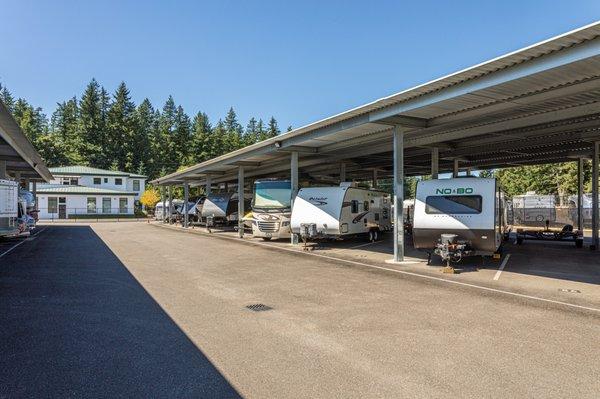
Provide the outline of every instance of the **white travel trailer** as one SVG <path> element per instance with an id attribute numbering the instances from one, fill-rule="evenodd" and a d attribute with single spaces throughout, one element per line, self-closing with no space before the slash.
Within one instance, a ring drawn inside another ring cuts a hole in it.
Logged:
<path id="1" fill-rule="evenodd" d="M 254 237 L 260 237 L 264 240 L 288 238 L 291 236 L 290 224 L 291 212 L 291 197 L 292 193 L 290 180 L 265 179 L 255 180 L 254 189 L 254 193 L 252 201 L 252 231 Z"/>
<path id="2" fill-rule="evenodd" d="M 498 252 L 507 230 L 506 226 L 504 197 L 495 179 L 489 178 L 466 177 L 462 178 L 443 179 L 419 181 L 417 185 L 414 213 L 413 240 L 415 248 L 427 250 L 430 254 L 435 253 L 448 263 L 461 261 L 462 257 L 476 255 L 492 255 Z"/>
<path id="3" fill-rule="evenodd" d="M 211 194 L 207 196 L 203 203 L 201 213 L 202 221 L 206 223 L 209 226 L 215 224 L 230 224 L 238 221 L 238 193 L 219 193 L 217 194 Z M 244 199 L 244 209 L 250 209 L 250 199 Z"/>
<path id="4" fill-rule="evenodd" d="M 337 238 L 362 234 L 367 235 L 371 241 L 378 239 L 381 233 L 392 229 L 391 218 L 391 203 L 390 196 L 385 192 L 352 187 L 350 183 L 341 183 L 339 187 L 313 187 L 300 189 L 294 201 L 291 218 L 291 229 L 294 234 L 298 234 L 305 240 L 319 238 Z"/>
<path id="5" fill-rule="evenodd" d="M 166 200 L 164 204 L 164 217 L 167 218 L 169 217 L 169 207 L 171 210 L 172 215 L 176 214 L 177 208 L 184 204 L 182 200 L 175 199 L 171 202 Z M 163 201 L 157 203 L 155 207 L 155 220 L 163 220 Z"/>
<path id="6" fill-rule="evenodd" d="M 17 182 L 3 179 L 0 182 L 0 236 L 13 236 L 19 233 L 18 216 L 19 218 L 18 187 Z"/>

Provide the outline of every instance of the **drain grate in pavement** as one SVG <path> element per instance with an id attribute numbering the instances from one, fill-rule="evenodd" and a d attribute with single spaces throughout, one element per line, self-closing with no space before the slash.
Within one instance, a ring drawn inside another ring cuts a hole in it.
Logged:
<path id="1" fill-rule="evenodd" d="M 575 293 L 581 293 L 581 291 L 580 290 L 572 289 L 560 289 L 558 290 L 562 292 Z"/>
<path id="2" fill-rule="evenodd" d="M 257 312 L 264 311 L 272 310 L 273 308 L 263 304 L 254 304 L 246 306 L 247 309 Z"/>

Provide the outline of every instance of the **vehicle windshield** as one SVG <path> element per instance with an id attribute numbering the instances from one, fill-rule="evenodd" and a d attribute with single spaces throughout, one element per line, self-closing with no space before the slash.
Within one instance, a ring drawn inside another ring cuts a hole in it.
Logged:
<path id="1" fill-rule="evenodd" d="M 290 208 L 291 204 L 291 183 L 288 181 L 264 181 L 255 183 L 255 189 L 253 203 L 254 208 L 269 209 L 286 208 Z"/>

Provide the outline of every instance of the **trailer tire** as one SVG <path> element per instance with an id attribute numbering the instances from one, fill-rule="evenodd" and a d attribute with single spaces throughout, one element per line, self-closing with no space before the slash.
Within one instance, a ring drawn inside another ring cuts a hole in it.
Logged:
<path id="1" fill-rule="evenodd" d="M 519 236 L 517 236 L 517 244 L 520 245 L 523 243 L 523 237 Z"/>
<path id="2" fill-rule="evenodd" d="M 576 249 L 577 248 L 582 248 L 583 246 L 583 239 L 579 239 L 575 240 Z"/>
<path id="3" fill-rule="evenodd" d="M 379 239 L 379 231 L 377 230 L 373 230 L 373 241 L 378 241 Z"/>
<path id="4" fill-rule="evenodd" d="M 373 242 L 374 240 L 374 231 L 372 230 L 371 229 L 368 233 L 368 240 L 369 242 Z"/>
<path id="5" fill-rule="evenodd" d="M 273 237 L 260 237 L 265 241 L 270 241 L 272 238 Z"/>

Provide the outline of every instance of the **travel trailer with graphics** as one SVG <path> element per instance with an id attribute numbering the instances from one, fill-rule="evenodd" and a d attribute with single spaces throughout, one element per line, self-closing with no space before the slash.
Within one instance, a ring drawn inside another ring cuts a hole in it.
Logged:
<path id="1" fill-rule="evenodd" d="M 298 234 L 304 241 L 321 238 L 338 238 L 363 234 L 372 241 L 377 240 L 382 233 L 391 229 L 391 203 L 390 196 L 385 192 L 354 187 L 349 183 L 341 183 L 339 187 L 313 187 L 300 189 L 294 201 L 291 218 L 291 229 L 294 234 Z"/>
<path id="2" fill-rule="evenodd" d="M 202 205 L 201 214 L 202 222 L 206 223 L 207 226 L 211 226 L 217 224 L 231 224 L 238 221 L 238 193 L 219 193 L 217 194 L 211 194 L 207 196 Z M 250 199 L 244 199 L 245 209 L 249 209 L 250 203 Z"/>
<path id="3" fill-rule="evenodd" d="M 417 185 L 414 213 L 413 240 L 415 248 L 427 250 L 429 254 L 434 253 L 438 255 L 450 266 L 450 262 L 459 262 L 463 257 L 478 255 L 492 255 L 498 252 L 504 237 L 508 232 L 506 222 L 504 197 L 495 178 L 484 178 L 467 177 L 463 178 L 442 179 L 419 181 Z"/>
<path id="4" fill-rule="evenodd" d="M 287 238 L 291 236 L 290 224 L 291 212 L 291 197 L 292 193 L 290 180 L 266 179 L 255 180 L 252 204 L 252 232 L 254 237 L 260 237 L 264 240 Z"/>

